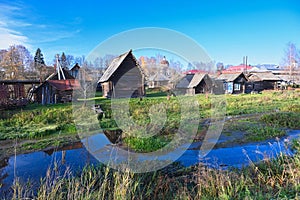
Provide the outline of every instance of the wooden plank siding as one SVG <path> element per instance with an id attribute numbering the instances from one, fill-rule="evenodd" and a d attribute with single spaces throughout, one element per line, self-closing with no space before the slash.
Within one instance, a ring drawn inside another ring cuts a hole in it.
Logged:
<path id="1" fill-rule="evenodd" d="M 206 74 L 197 73 L 195 74 L 188 74 L 183 77 L 176 86 L 176 91 L 179 94 L 193 95 L 197 94 L 212 93 L 213 91 L 213 84 L 212 79 L 208 76 L 210 75 Z"/>
<path id="2" fill-rule="evenodd" d="M 145 95 L 144 82 L 144 76 L 140 68 L 138 63 L 130 50 L 130 51 L 126 53 L 121 55 L 113 60 L 111 64 L 106 71 L 99 81 L 101 83 L 102 87 L 103 96 L 110 98 L 110 97 L 115 98 L 123 98 L 140 97 Z"/>

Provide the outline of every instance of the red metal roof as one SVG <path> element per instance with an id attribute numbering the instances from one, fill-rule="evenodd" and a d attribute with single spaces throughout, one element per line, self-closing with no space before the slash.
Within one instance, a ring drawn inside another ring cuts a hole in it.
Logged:
<path id="1" fill-rule="evenodd" d="M 81 87 L 79 81 L 75 79 L 68 79 L 64 80 L 48 80 L 47 82 L 52 86 L 56 88 L 56 89 L 61 91 L 72 90 L 80 89 Z"/>
<path id="2" fill-rule="evenodd" d="M 242 64 L 242 65 L 235 66 L 231 66 L 228 68 L 222 71 L 222 73 L 231 72 L 242 72 L 247 70 L 251 70 L 252 68 L 252 66 L 248 66 L 247 64 L 247 66 Z"/>
<path id="3" fill-rule="evenodd" d="M 185 74 L 190 74 L 203 73 L 207 73 L 207 71 L 194 69 L 193 70 L 189 70 L 182 73 Z"/>

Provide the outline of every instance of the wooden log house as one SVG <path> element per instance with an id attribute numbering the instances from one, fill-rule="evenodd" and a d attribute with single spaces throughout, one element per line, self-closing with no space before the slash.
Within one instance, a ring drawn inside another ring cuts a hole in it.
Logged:
<path id="1" fill-rule="evenodd" d="M 248 79 L 243 72 L 237 73 L 231 73 L 226 72 L 228 73 L 223 73 L 216 78 L 216 81 L 223 81 L 224 90 L 226 94 L 240 94 L 245 93 L 245 86 Z"/>

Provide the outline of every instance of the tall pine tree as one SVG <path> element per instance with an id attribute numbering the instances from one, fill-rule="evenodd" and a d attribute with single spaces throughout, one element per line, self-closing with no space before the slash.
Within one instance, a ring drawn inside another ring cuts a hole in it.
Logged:
<path id="1" fill-rule="evenodd" d="M 68 70 L 68 65 L 67 58 L 64 52 L 63 52 L 61 56 L 61 64 L 62 68 Z"/>
<path id="2" fill-rule="evenodd" d="M 41 80 L 42 78 L 42 69 L 45 64 L 43 54 L 42 55 L 41 50 L 39 47 L 36 51 L 34 58 L 34 66 L 35 70 L 39 71 L 39 74 Z"/>

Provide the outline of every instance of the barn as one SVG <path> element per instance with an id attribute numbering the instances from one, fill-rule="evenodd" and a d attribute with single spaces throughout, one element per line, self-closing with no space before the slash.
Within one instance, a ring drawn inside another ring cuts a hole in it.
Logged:
<path id="1" fill-rule="evenodd" d="M 130 49 L 129 51 L 113 59 L 111 63 L 102 76 L 98 82 L 102 87 L 102 96 L 109 98 L 122 98 L 141 97 L 145 95 L 144 82 L 144 74 L 138 62 Z"/>
<path id="2" fill-rule="evenodd" d="M 212 93 L 212 81 L 208 74 L 205 74 L 197 73 L 195 74 L 187 74 L 180 80 L 176 86 L 176 91 L 178 91 L 180 95 L 181 94 L 193 95 L 203 93 Z"/>

